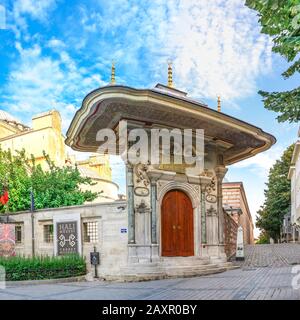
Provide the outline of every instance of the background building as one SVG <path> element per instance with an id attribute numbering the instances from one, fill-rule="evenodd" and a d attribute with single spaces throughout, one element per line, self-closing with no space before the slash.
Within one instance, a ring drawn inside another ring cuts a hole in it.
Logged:
<path id="1" fill-rule="evenodd" d="M 291 223 L 300 226 L 300 141 L 298 138 L 298 140 L 295 144 L 294 152 L 293 152 L 290 169 L 288 175 L 288 177 L 291 181 Z M 299 127 L 298 136 L 299 138 L 300 136 L 300 129 Z"/>
<path id="2" fill-rule="evenodd" d="M 299 240 L 299 226 L 294 223 L 294 225 L 291 221 L 291 214 L 289 211 L 289 213 L 285 215 L 282 222 L 281 233 L 281 242 L 283 243 L 294 242 L 298 242 Z"/>
<path id="3" fill-rule="evenodd" d="M 104 202 L 118 199 L 118 185 L 112 182 L 111 169 L 109 163 L 109 156 L 93 155 L 84 160 L 77 160 L 75 155 L 68 155 L 64 141 L 64 137 L 62 133 L 62 122 L 61 117 L 58 111 L 54 110 L 49 111 L 33 116 L 32 121 L 32 128 L 21 123 L 17 118 L 0 109 L 0 145 L 3 150 L 10 150 L 14 153 L 19 150 L 25 149 L 28 157 L 33 155 L 37 164 L 40 164 L 44 169 L 48 168 L 47 162 L 43 153 L 44 151 L 57 166 L 61 166 L 68 165 L 77 166 L 82 176 L 89 177 L 97 184 L 90 186 L 82 185 L 83 190 L 87 188 L 92 191 L 102 192 L 94 202 Z"/>
<path id="4" fill-rule="evenodd" d="M 238 226 L 242 226 L 243 228 L 244 244 L 254 244 L 254 227 L 251 214 L 249 208 L 245 191 L 242 182 L 225 182 L 222 184 L 223 200 L 223 205 L 225 210 L 237 224 Z"/>

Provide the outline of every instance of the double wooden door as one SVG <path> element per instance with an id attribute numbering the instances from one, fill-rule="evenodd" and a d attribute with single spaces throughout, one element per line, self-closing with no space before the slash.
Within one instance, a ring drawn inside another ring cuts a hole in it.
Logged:
<path id="1" fill-rule="evenodd" d="M 185 193 L 179 190 L 172 190 L 165 195 L 162 202 L 161 211 L 161 228 L 162 250 L 162 256 L 194 256 L 194 238 L 193 215 L 193 210 L 191 201 Z"/>

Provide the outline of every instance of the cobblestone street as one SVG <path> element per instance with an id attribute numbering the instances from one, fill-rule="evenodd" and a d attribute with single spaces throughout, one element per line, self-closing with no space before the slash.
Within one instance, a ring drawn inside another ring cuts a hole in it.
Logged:
<path id="1" fill-rule="evenodd" d="M 199 300 L 232 299 L 241 300 L 248 299 L 252 300 L 275 299 L 300 299 L 300 290 L 294 290 L 291 284 L 293 275 L 291 272 L 291 267 L 280 267 L 278 268 L 251 268 L 237 269 L 214 275 L 192 278 L 172 279 L 151 281 L 147 282 L 125 283 L 91 282 L 85 282 L 58 284 L 51 284 L 20 286 L 9 287 L 4 290 L 0 290 L 0 299 L 7 299 L 11 300 L 18 299 L 103 299 L 155 299 L 159 300 L 170 299 L 194 299 Z"/>
<path id="2" fill-rule="evenodd" d="M 243 267 L 279 267 L 300 264 L 300 245 L 298 244 L 288 243 L 290 244 L 279 244 L 257 245 L 247 245 L 245 248 L 245 261 L 240 263 L 234 262 Z"/>
<path id="3" fill-rule="evenodd" d="M 284 244 L 282 245 L 265 245 L 247 246 L 245 262 L 240 264 L 241 268 L 213 275 L 191 278 L 170 279 L 142 282 L 123 283 L 98 281 L 92 282 L 86 282 L 33 285 L 15 285 L 0 291 L 0 299 L 12 300 L 17 299 L 69 299 L 73 300 L 80 299 L 115 299 L 126 300 L 131 299 L 156 300 L 175 299 L 216 300 L 220 299 L 229 300 L 241 300 L 300 299 L 300 289 L 296 290 L 292 288 L 292 280 L 296 274 L 292 272 L 293 264 L 300 263 L 300 244 Z"/>

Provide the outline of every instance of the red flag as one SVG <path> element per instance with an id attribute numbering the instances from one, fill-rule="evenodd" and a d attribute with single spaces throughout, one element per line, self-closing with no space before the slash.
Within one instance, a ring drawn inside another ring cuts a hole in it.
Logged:
<path id="1" fill-rule="evenodd" d="M 0 203 L 1 201 L 2 205 L 5 205 L 9 200 L 9 194 L 7 190 L 6 190 L 0 198 Z"/>

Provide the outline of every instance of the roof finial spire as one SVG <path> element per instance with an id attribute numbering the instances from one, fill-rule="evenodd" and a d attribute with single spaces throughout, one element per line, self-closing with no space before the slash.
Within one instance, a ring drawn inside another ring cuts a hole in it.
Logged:
<path id="1" fill-rule="evenodd" d="M 218 96 L 218 100 L 216 101 L 218 101 L 218 105 L 217 108 L 218 112 L 221 112 L 221 101 L 220 96 Z"/>
<path id="2" fill-rule="evenodd" d="M 111 67 L 111 79 L 110 84 L 114 85 L 115 83 L 115 63 L 113 59 Z"/>
<path id="3" fill-rule="evenodd" d="M 172 66 L 172 61 L 170 60 L 168 60 L 168 87 L 171 87 L 172 89 L 173 85 L 173 81 Z"/>

